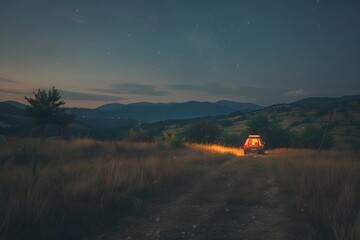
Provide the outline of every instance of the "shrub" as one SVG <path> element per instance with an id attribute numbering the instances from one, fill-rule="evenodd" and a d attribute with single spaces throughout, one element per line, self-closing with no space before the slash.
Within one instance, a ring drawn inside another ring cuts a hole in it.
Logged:
<path id="1" fill-rule="evenodd" d="M 308 126 L 309 127 L 305 127 L 303 131 L 298 134 L 296 141 L 296 147 L 305 148 L 311 148 L 316 149 L 314 148 L 319 148 L 323 137 L 324 132 L 324 128 L 319 128 Z M 333 145 L 333 140 L 331 135 L 327 135 L 327 136 L 324 142 L 324 148 L 329 148 Z"/>
<path id="2" fill-rule="evenodd" d="M 251 120 L 247 122 L 246 123 L 247 129 L 250 134 L 259 134 L 263 135 L 263 137 L 268 134 L 269 130 L 271 126 L 271 123 L 266 115 L 257 115 L 256 117 Z"/>
<path id="3" fill-rule="evenodd" d="M 222 145 L 234 147 L 238 147 L 242 146 L 245 141 L 246 138 L 243 137 L 239 135 L 235 134 L 223 134 L 221 138 L 220 137 L 220 142 Z"/>
<path id="4" fill-rule="evenodd" d="M 140 129 L 138 132 L 137 138 L 137 142 L 153 142 L 154 140 L 155 135 L 153 131 L 151 130 L 146 130 Z"/>
<path id="5" fill-rule="evenodd" d="M 138 130 L 131 128 L 128 133 L 127 138 L 130 142 L 153 142 L 154 140 L 155 135 L 153 131 L 149 130 L 138 129 Z"/>
<path id="6" fill-rule="evenodd" d="M 187 140 L 191 142 L 204 143 L 214 143 L 218 141 L 218 140 L 221 136 L 221 131 L 217 125 L 214 121 L 204 120 L 202 120 L 197 122 L 190 125 L 186 131 L 186 136 Z"/>
<path id="7" fill-rule="evenodd" d="M 163 134 L 164 140 L 168 143 L 174 148 L 180 148 L 184 147 L 184 136 L 181 134 L 179 134 L 175 135 L 174 133 L 170 135 L 169 134 L 164 132 Z"/>
<path id="8" fill-rule="evenodd" d="M 131 128 L 128 133 L 127 138 L 130 142 L 134 142 L 135 141 L 137 137 L 137 133 L 135 129 L 133 128 Z"/>
<path id="9" fill-rule="evenodd" d="M 266 148 L 272 149 L 273 148 L 281 148 L 292 147 L 294 144 L 294 134 L 288 129 L 281 128 L 280 126 L 275 126 L 269 130 L 266 141 Z"/>

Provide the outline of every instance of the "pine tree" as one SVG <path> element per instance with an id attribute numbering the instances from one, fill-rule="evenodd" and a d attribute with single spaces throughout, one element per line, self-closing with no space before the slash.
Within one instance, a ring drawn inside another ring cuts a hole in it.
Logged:
<path id="1" fill-rule="evenodd" d="M 26 108 L 26 112 L 28 116 L 32 118 L 34 124 L 42 127 L 42 137 L 45 137 L 46 127 L 47 124 L 56 124 L 60 125 L 64 127 L 71 123 L 75 117 L 73 114 L 65 114 L 65 108 L 60 107 L 66 103 L 64 101 L 60 100 L 61 98 L 59 91 L 53 86 L 52 89 L 48 90 L 42 89 L 38 89 L 37 92 L 33 92 L 34 96 L 29 98 L 25 96 L 25 100 L 31 105 Z"/>

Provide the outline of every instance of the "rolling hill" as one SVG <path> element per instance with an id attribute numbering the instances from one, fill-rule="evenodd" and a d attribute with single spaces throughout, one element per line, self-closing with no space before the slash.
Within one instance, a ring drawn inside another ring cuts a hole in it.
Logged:
<path id="1" fill-rule="evenodd" d="M 263 108 L 259 105 L 248 103 L 242 103 L 226 101 L 220 101 L 215 103 L 209 102 L 203 102 L 189 101 L 191 102 L 177 103 L 152 103 L 144 102 L 125 104 L 113 103 L 103 105 L 95 109 L 83 108 L 68 108 L 66 112 L 76 114 L 76 122 L 82 125 L 92 128 L 114 128 L 134 125 L 140 122 L 145 123 L 149 123 L 173 119 L 189 119 L 201 117 L 212 116 L 225 115 L 230 113 L 239 111 L 244 112 L 249 112 Z M 4 119 L 3 126 L 7 126 L 20 123 L 16 120 L 20 115 L 22 120 L 26 119 L 24 112 L 25 105 L 15 102 L 2 102 L 2 107 L 0 110 L 0 119 Z"/>
<path id="2" fill-rule="evenodd" d="M 8 127 L 16 125 L 22 125 L 27 124 L 31 121 L 25 116 L 25 110 L 21 108 L 19 108 L 7 102 L 0 102 L 0 127 Z"/>
<path id="3" fill-rule="evenodd" d="M 294 102 L 293 105 L 309 105 L 328 104 L 336 104 L 345 102 L 354 101 L 360 100 L 360 94 L 358 94 L 356 95 L 344 96 L 336 98 L 322 97 L 315 97 L 307 98 Z"/>
<path id="4" fill-rule="evenodd" d="M 247 113 L 233 113 L 228 115 L 220 116 L 213 118 L 226 133 L 231 134 L 242 135 L 247 130 L 246 123 L 255 116 L 260 114 L 268 116 L 269 118 L 277 121 L 282 127 L 290 130 L 299 132 L 308 127 L 319 127 L 326 126 L 332 109 L 334 110 L 328 133 L 333 136 L 334 142 L 334 146 L 339 149 L 350 149 L 360 151 L 360 95 L 355 95 L 336 98 L 311 98 L 305 99 L 289 104 L 277 104 L 255 111 Z M 184 128 L 192 122 L 174 121 L 168 121 L 163 124 L 164 131 L 177 133 L 184 131 Z M 161 125 L 159 122 L 157 126 Z"/>
<path id="5" fill-rule="evenodd" d="M 236 111 L 249 112 L 263 108 L 258 105 L 247 103 L 241 103 L 226 101 L 213 103 L 209 102 L 205 102 L 189 101 L 191 102 L 177 103 L 149 103 L 145 102 L 137 103 L 133 103 L 125 105 L 121 104 L 108 104 L 101 106 L 96 109 L 71 108 L 66 111 L 73 113 L 82 118 L 84 121 L 88 119 L 101 121 L 100 120 L 106 121 L 112 119 L 131 119 L 142 122 L 148 123 L 173 119 L 187 119 L 210 116 L 225 115 Z"/>

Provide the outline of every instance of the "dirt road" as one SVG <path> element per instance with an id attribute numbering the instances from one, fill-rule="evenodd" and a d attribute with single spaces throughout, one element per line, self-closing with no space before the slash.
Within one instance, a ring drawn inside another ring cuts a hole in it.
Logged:
<path id="1" fill-rule="evenodd" d="M 176 198 L 169 202 L 151 206 L 150 215 L 133 218 L 130 223 L 130 227 L 123 229 L 119 226 L 119 232 L 113 233 L 98 238 L 105 239 L 231 239 L 295 239 L 289 234 L 290 220 L 285 213 L 285 205 L 280 194 L 274 178 L 273 161 L 266 156 L 243 156 L 233 158 L 208 173 L 200 180 L 195 183 L 183 193 L 177 194 Z"/>

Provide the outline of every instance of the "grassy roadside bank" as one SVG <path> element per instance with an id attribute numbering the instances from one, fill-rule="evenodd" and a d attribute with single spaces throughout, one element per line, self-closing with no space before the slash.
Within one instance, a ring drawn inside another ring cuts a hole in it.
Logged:
<path id="1" fill-rule="evenodd" d="M 322 152 L 320 155 L 317 151 L 299 150 L 287 150 L 280 153 L 274 153 L 278 176 L 281 188 L 287 194 L 290 203 L 298 216 L 301 223 L 305 223 L 308 227 L 306 237 L 310 239 L 325 239 L 348 240 L 360 239 L 360 160 L 360 154 L 331 151 Z"/>

